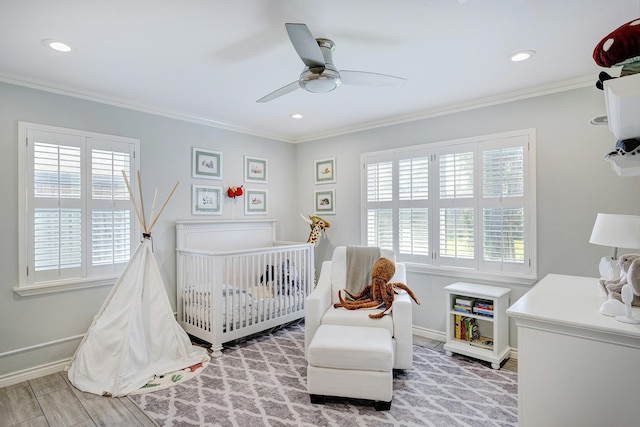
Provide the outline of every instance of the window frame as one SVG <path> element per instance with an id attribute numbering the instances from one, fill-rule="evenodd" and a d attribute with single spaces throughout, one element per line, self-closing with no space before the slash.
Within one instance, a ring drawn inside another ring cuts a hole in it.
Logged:
<path id="1" fill-rule="evenodd" d="M 368 181 L 368 167 L 377 159 L 392 160 L 393 196 L 388 205 L 393 207 L 393 248 L 399 261 L 405 262 L 409 270 L 434 274 L 466 278 L 523 284 L 533 284 L 537 279 L 536 205 L 536 163 L 535 146 L 536 134 L 535 129 L 520 130 L 446 141 L 442 141 L 361 154 L 361 245 L 367 245 L 369 240 L 367 219 L 369 209 L 376 207 L 367 201 Z M 523 177 L 524 195 L 519 201 L 522 205 L 523 213 L 524 263 L 510 263 L 506 261 L 485 261 L 483 255 L 483 208 L 496 206 L 511 207 L 514 203 L 501 198 L 499 202 L 483 199 L 483 185 L 482 166 L 483 152 L 502 147 L 515 146 L 523 146 Z M 428 219 L 429 225 L 428 239 L 429 255 L 420 257 L 399 253 L 398 161 L 408 156 L 411 152 L 427 153 L 431 159 L 429 167 L 429 199 L 426 204 L 429 211 Z M 440 210 L 446 206 L 457 207 L 472 206 L 474 214 L 475 255 L 473 260 L 465 260 L 460 258 L 450 259 L 440 256 Z M 440 200 L 440 179 L 439 174 L 441 155 L 462 152 L 464 147 L 473 152 L 473 180 L 474 186 L 473 197 L 466 199 L 457 199 Z"/>
<path id="2" fill-rule="evenodd" d="M 106 266 L 91 266 L 91 211 L 105 204 L 102 200 L 92 198 L 91 191 L 92 149 L 129 153 L 129 175 L 132 191 L 136 189 L 136 175 L 132 172 L 139 169 L 139 157 L 140 139 L 105 134 L 41 124 L 18 121 L 18 186 L 19 190 L 18 205 L 18 262 L 19 268 L 18 283 L 13 290 L 20 295 L 25 296 L 79 289 L 91 287 L 113 285 L 127 263 L 117 263 Z M 29 149 L 28 135 L 39 132 L 60 135 L 62 141 L 75 141 L 71 144 L 80 147 L 81 193 L 79 204 L 82 216 L 81 263 L 79 276 L 48 280 L 30 281 L 28 272 L 32 265 L 33 236 L 29 232 L 29 215 L 36 206 L 29 206 L 29 194 L 33 197 L 32 191 L 34 184 L 33 179 L 29 175 L 33 170 L 33 150 Z M 130 210 L 130 253 L 133 253 L 140 231 L 138 222 L 133 211 L 133 206 L 130 200 L 113 200 L 110 209 Z M 123 150 L 110 148 L 117 146 Z"/>

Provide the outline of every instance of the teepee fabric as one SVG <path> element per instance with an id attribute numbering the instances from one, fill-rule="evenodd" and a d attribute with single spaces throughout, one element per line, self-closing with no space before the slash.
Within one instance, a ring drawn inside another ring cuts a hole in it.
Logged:
<path id="1" fill-rule="evenodd" d="M 192 345 L 188 336 L 176 321 L 151 247 L 150 239 L 145 237 L 136 250 L 96 316 L 72 359 L 68 372 L 68 378 L 73 385 L 83 391 L 101 395 L 124 396 L 141 388 L 152 378 L 208 361 L 209 357 L 206 350 Z"/>

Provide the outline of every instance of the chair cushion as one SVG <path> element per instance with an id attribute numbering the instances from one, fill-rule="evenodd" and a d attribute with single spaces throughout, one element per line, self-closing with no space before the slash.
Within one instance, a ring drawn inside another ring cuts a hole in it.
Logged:
<path id="1" fill-rule="evenodd" d="M 332 305 L 325 313 L 322 318 L 321 323 L 323 325 L 337 325 L 350 326 L 369 327 L 386 329 L 393 337 L 393 320 L 391 316 L 386 315 L 379 319 L 371 319 L 368 314 L 380 312 L 383 309 L 367 309 L 349 310 L 342 308 L 334 308 Z"/>
<path id="2" fill-rule="evenodd" d="M 310 366 L 351 370 L 373 371 L 390 372 L 393 368 L 393 345 L 390 333 L 386 329 L 354 326 L 321 325 L 314 336 L 308 350 L 308 361 Z"/>

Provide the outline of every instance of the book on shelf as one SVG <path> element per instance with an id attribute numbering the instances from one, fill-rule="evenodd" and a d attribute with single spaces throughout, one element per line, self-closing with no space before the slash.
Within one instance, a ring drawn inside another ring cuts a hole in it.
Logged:
<path id="1" fill-rule="evenodd" d="M 472 307 L 470 306 L 461 306 L 456 304 L 453 308 L 454 311 L 464 313 L 472 313 Z"/>
<path id="2" fill-rule="evenodd" d="M 493 304 L 489 303 L 477 302 L 474 305 L 474 307 L 480 308 L 488 310 L 493 310 Z"/>
<path id="3" fill-rule="evenodd" d="M 455 315 L 454 320 L 454 337 L 459 340 L 466 341 L 471 341 L 480 338 L 479 327 L 475 318 L 468 317 L 460 315 Z"/>
<path id="4" fill-rule="evenodd" d="M 471 345 L 477 347 L 485 349 L 493 350 L 493 339 L 489 337 L 484 336 L 480 336 L 480 337 L 471 341 L 470 342 Z"/>
<path id="5" fill-rule="evenodd" d="M 493 317 L 493 310 L 483 309 L 478 307 L 474 307 L 472 311 L 473 311 L 474 314 L 477 314 L 482 316 Z"/>
<path id="6" fill-rule="evenodd" d="M 460 306 L 469 307 L 469 308 L 473 307 L 474 303 L 475 300 L 470 298 L 456 297 L 455 300 L 455 304 L 456 306 Z"/>

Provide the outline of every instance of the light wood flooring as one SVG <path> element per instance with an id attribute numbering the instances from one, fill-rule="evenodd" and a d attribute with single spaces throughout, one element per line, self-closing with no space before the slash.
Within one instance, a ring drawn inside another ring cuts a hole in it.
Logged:
<path id="1" fill-rule="evenodd" d="M 157 426 L 157 424 L 152 420 L 128 398 L 113 398 L 99 396 L 77 390 L 68 380 L 65 372 L 59 372 L 10 386 L 0 389 L 0 426 L 5 427 L 49 427 L 93 427 L 97 426 L 138 427 Z"/>
<path id="2" fill-rule="evenodd" d="M 60 372 L 0 389 L 0 427 L 71 427 L 107 426 L 120 427 L 139 427 L 156 426 L 157 424 L 152 420 L 128 398 L 116 398 L 104 397 L 78 391 L 68 380 L 65 372 Z M 414 344 L 427 347 L 444 352 L 443 342 L 414 337 Z M 517 360 L 507 359 L 501 369 L 517 372 Z"/>

